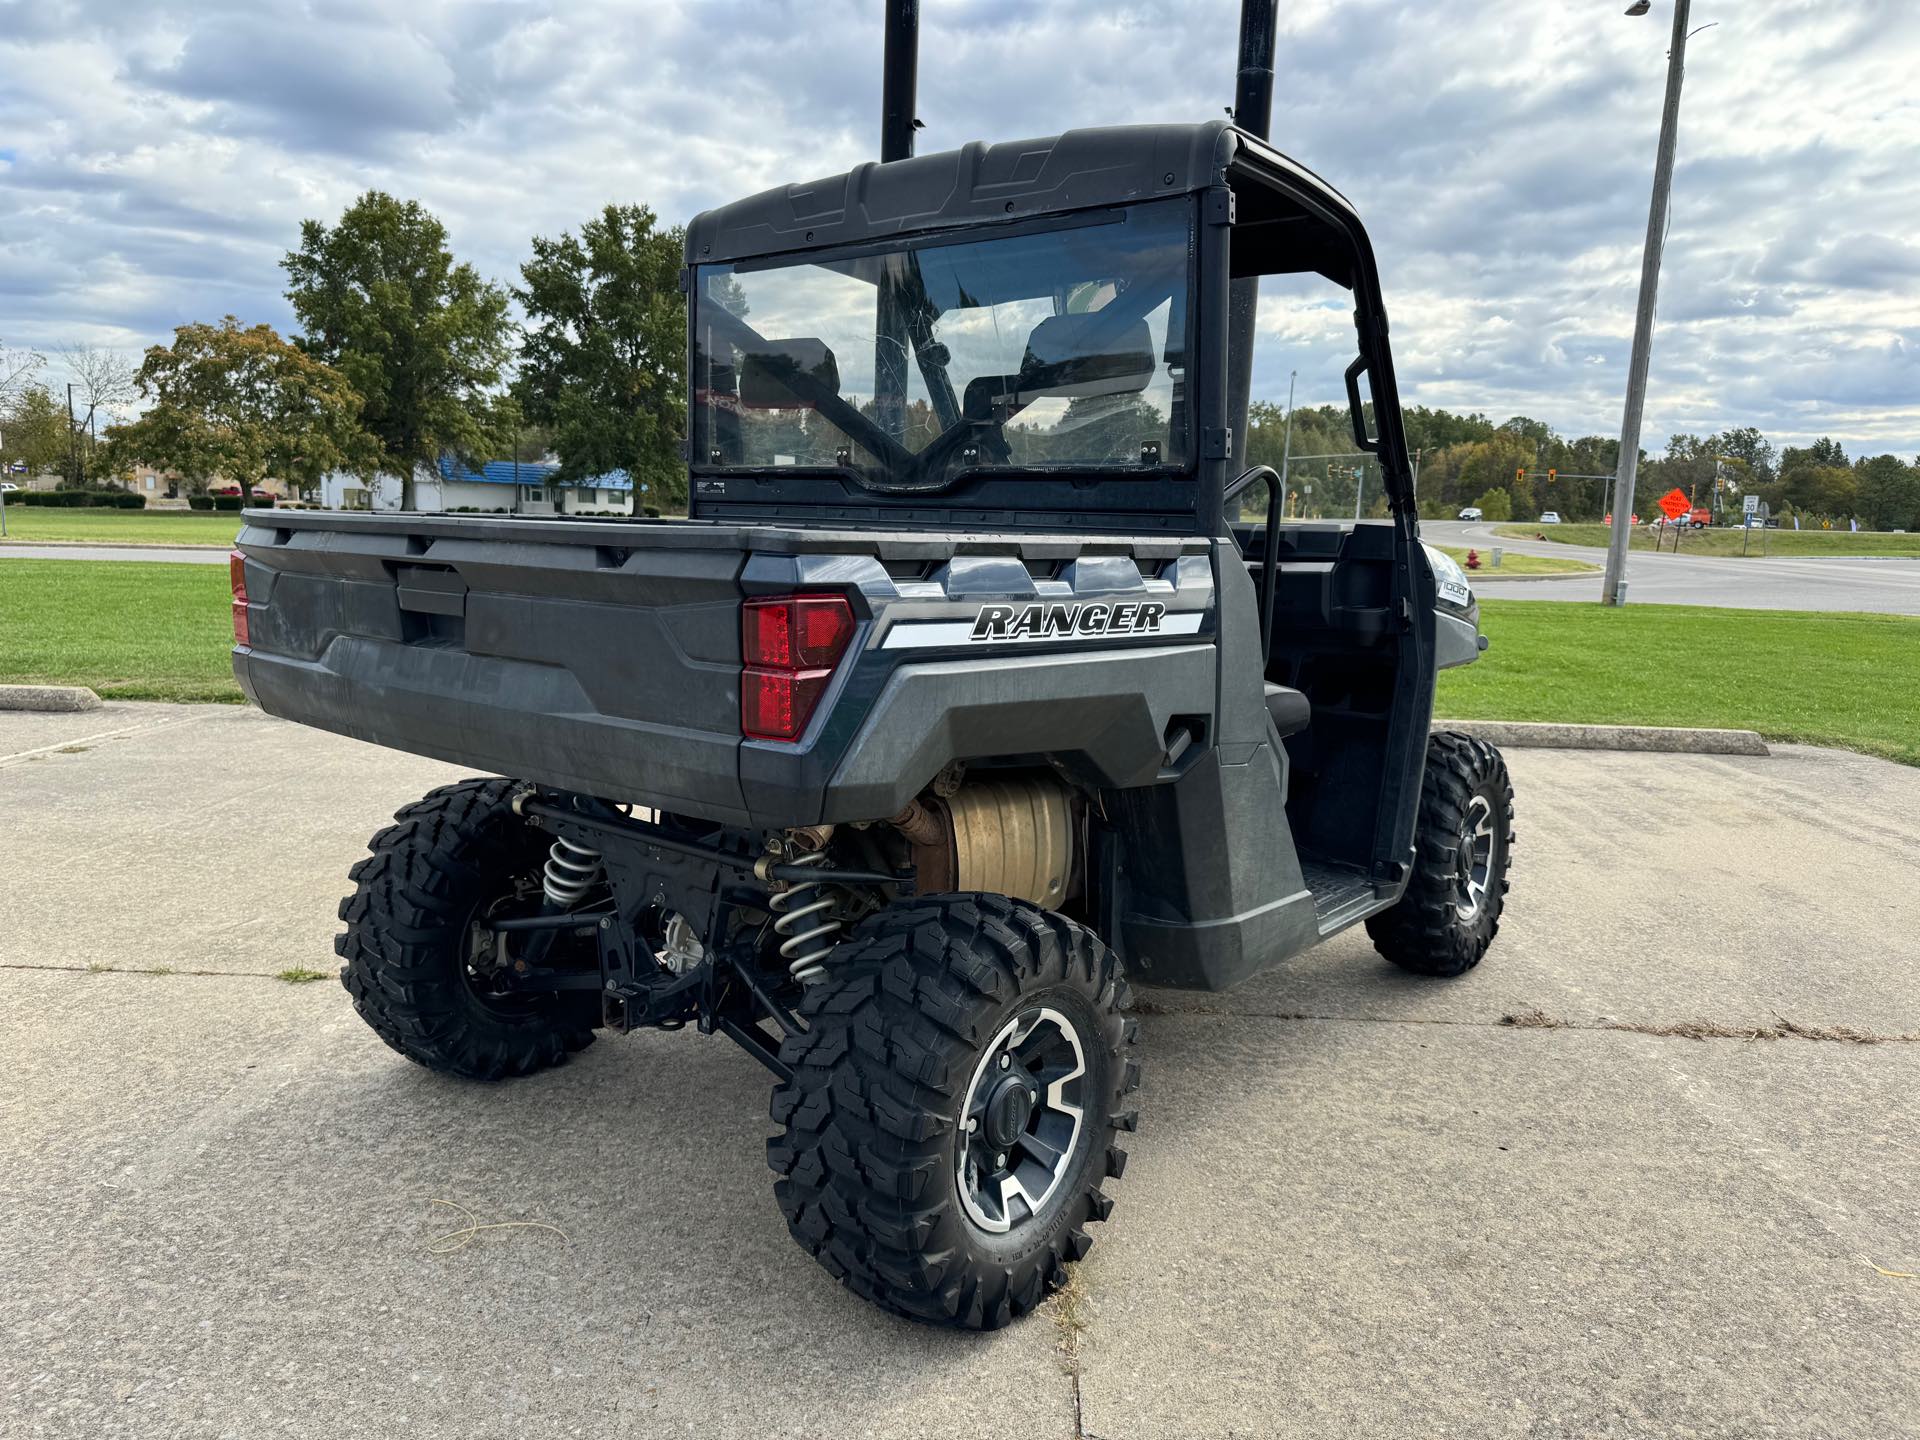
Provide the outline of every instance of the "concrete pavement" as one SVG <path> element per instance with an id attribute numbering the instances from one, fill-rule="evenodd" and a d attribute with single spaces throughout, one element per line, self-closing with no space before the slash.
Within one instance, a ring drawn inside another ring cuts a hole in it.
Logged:
<path id="1" fill-rule="evenodd" d="M 1741 558 L 1629 551 L 1627 571 L 1629 603 L 1661 603 L 1739 608 L 1841 611 L 1920 615 L 1920 557 L 1760 557 L 1757 533 L 1754 556 Z M 1601 548 L 1506 537 L 1496 533 L 1506 523 L 1422 521 L 1422 536 L 1434 544 L 1487 550 L 1497 545 L 1512 553 L 1554 556 L 1604 565 L 1607 553 Z M 1483 570 L 1472 577 L 1477 593 L 1510 598 L 1598 601 L 1601 584 L 1600 573 L 1543 581 L 1503 580 Z"/>
<path id="2" fill-rule="evenodd" d="M 1787 746 L 1766 759 L 1515 751 L 1520 841 L 1509 918 L 1482 969 L 1453 984 L 1400 976 L 1351 934 L 1226 996 L 1143 995 L 1144 1113 L 1115 1211 L 1078 1275 L 1083 1301 L 982 1338 L 892 1321 L 839 1291 L 783 1234 L 761 1156 L 768 1079 L 729 1043 L 688 1033 L 604 1038 L 564 1069 L 504 1087 L 468 1087 L 410 1067 L 363 1028 L 335 982 L 291 986 L 271 977 L 294 965 L 332 971 L 333 906 L 366 837 L 394 807 L 458 771 L 225 708 L 112 705 L 87 715 L 0 715 L 0 1413 L 7 1436 L 1104 1436 L 1885 1436 L 1920 1433 L 1920 1279 L 1920 1248 L 1914 1216 L 1920 1043 L 1679 1038 L 1654 1032 L 1685 1022 L 1733 1033 L 1787 1021 L 1887 1037 L 1920 1032 L 1920 770 Z M 459 1201 L 481 1222 L 541 1220 L 562 1230 L 497 1229 L 439 1255 L 432 1243 L 462 1223 L 432 1200 Z"/>

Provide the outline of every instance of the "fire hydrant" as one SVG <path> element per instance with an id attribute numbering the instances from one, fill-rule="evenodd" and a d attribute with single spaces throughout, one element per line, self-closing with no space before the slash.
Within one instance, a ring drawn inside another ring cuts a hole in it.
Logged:
<path id="1" fill-rule="evenodd" d="M 1465 564 L 1465 568 L 1471 571 L 1480 569 L 1481 563 L 1477 549 L 1470 548 L 1467 553 Z"/>

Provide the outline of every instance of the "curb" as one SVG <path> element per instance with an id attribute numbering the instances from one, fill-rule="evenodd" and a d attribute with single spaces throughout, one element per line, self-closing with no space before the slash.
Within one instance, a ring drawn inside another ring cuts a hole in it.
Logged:
<path id="1" fill-rule="evenodd" d="M 99 709 L 103 705 L 100 697 L 90 688 L 75 686 L 39 685 L 0 685 L 0 711 L 71 713 Z"/>
<path id="2" fill-rule="evenodd" d="M 1491 581 L 1512 583 L 1593 579 L 1601 577 L 1604 573 L 1601 567 L 1596 566 L 1590 569 L 1577 571 L 1503 575 L 1485 570 L 1467 572 L 1470 587 Z"/>
<path id="3" fill-rule="evenodd" d="M 1758 734 L 1748 730 L 1642 726 L 1593 725 L 1485 720 L 1435 720 L 1432 728 L 1458 731 L 1504 747 L 1752 756 L 1768 757 L 1770 750 Z"/>

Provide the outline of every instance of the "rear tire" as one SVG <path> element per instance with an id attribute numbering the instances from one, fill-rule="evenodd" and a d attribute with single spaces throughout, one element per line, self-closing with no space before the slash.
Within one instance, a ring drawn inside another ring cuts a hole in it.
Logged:
<path id="1" fill-rule="evenodd" d="M 935 1323 L 974 1329 L 998 1328 L 1040 1303 L 1091 1245 L 1085 1226 L 1111 1212 L 1102 1181 L 1122 1174 L 1126 1158 L 1112 1132 L 1135 1129 L 1137 1113 L 1119 1108 L 1139 1081 L 1131 1055 L 1137 1023 L 1122 1016 L 1128 993 L 1117 958 L 1096 936 L 1071 920 L 1010 897 L 985 894 L 908 899 L 867 920 L 827 961 L 829 979 L 808 988 L 799 1009 L 808 1029 L 782 1043 L 781 1058 L 794 1072 L 772 1095 L 772 1117 L 784 1131 L 767 1142 L 778 1202 L 796 1241 L 854 1292 L 890 1311 Z"/>
<path id="2" fill-rule="evenodd" d="M 1455 977 L 1477 966 L 1497 933 L 1506 894 L 1513 841 L 1513 790 L 1503 758 L 1494 746 L 1460 733 L 1442 731 L 1431 734 L 1416 833 L 1413 872 L 1407 889 L 1396 905 L 1367 919 L 1366 928 L 1379 953 L 1402 970 L 1435 977 Z"/>
<path id="3" fill-rule="evenodd" d="M 599 1017 L 599 999 L 593 992 L 500 993 L 475 972 L 477 921 L 490 907 L 535 893 L 547 843 L 510 809 L 514 781 L 476 778 L 440 788 L 395 813 L 395 823 L 369 841 L 370 854 L 348 872 L 357 887 L 339 906 L 346 929 L 334 942 L 344 961 L 340 976 L 359 1014 L 392 1049 L 429 1069 L 473 1079 L 496 1080 L 553 1067 L 590 1043 Z M 563 936 L 555 941 L 554 957 L 575 940 Z"/>

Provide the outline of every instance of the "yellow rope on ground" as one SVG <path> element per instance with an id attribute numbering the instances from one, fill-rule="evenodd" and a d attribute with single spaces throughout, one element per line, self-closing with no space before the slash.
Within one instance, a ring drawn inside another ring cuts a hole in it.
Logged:
<path id="1" fill-rule="evenodd" d="M 1883 1277 L 1894 1278 L 1920 1279 L 1920 1274 L 1891 1270 L 1880 1266 L 1864 1255 L 1856 1256 Z"/>
<path id="2" fill-rule="evenodd" d="M 465 1216 L 468 1223 L 427 1243 L 430 1254 L 450 1254 L 466 1247 L 483 1231 L 521 1228 L 546 1230 L 556 1234 L 569 1243 L 569 1237 L 558 1227 L 545 1221 L 527 1220 L 481 1223 L 472 1211 L 458 1202 L 433 1197 L 431 1204 L 450 1208 Z"/>

